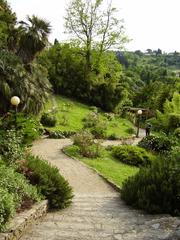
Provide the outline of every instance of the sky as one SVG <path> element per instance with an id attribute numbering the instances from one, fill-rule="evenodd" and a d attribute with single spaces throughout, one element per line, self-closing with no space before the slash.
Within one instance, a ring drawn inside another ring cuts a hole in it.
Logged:
<path id="1" fill-rule="evenodd" d="M 128 50 L 138 50 L 145 51 L 149 48 L 155 50 L 159 48 L 164 52 L 172 52 L 176 51 L 180 52 L 180 12 L 180 0 L 112 0 L 113 4 L 117 9 L 119 18 L 124 20 L 125 34 L 131 39 L 130 43 L 126 44 L 125 47 Z M 34 14 L 49 21 L 52 27 L 52 32 L 50 36 L 50 41 L 53 42 L 55 38 L 61 41 L 65 40 L 66 36 L 64 33 L 64 17 L 66 13 L 65 10 L 70 0 L 8 0 L 9 3 L 13 11 L 17 13 L 18 20 L 25 20 L 26 16 Z"/>

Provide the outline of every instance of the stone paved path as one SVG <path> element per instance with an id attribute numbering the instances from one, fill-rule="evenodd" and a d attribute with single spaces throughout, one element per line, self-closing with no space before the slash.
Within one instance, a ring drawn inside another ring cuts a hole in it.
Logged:
<path id="1" fill-rule="evenodd" d="M 31 228 L 21 239 L 24 240 L 102 240 L 158 240 L 169 239 L 176 240 L 179 238 L 169 238 L 169 236 L 180 223 L 178 219 L 166 216 L 158 215 L 147 215 L 140 211 L 135 210 L 128 207 L 121 201 L 119 193 L 110 186 L 100 177 L 91 170 L 86 167 L 79 162 L 68 157 L 62 153 L 61 148 L 70 144 L 70 140 L 66 139 L 62 140 L 44 139 L 36 142 L 32 149 L 34 154 L 42 157 L 58 167 L 63 176 L 68 180 L 70 184 L 74 189 L 75 196 L 72 205 L 67 209 L 57 212 L 51 212 L 40 222 Z"/>

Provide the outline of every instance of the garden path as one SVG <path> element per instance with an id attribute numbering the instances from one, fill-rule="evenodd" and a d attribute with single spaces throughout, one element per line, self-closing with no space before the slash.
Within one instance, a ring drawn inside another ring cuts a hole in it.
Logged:
<path id="1" fill-rule="evenodd" d="M 107 240 L 166 240 L 173 240 L 180 239 L 173 236 L 170 237 L 179 223 L 178 219 L 167 216 L 159 215 L 149 215 L 145 214 L 141 211 L 135 210 L 126 206 L 124 202 L 120 199 L 120 194 L 109 185 L 99 176 L 93 171 L 79 162 L 65 155 L 61 150 L 63 148 L 72 142 L 68 139 L 43 139 L 36 142 L 35 143 L 32 149 L 33 153 L 47 160 L 52 164 L 57 166 L 63 176 L 67 179 L 74 190 L 75 197 L 74 197 L 72 205 L 67 209 L 55 212 L 50 212 L 38 223 L 26 232 L 26 234 L 20 239 L 25 240 Z"/>

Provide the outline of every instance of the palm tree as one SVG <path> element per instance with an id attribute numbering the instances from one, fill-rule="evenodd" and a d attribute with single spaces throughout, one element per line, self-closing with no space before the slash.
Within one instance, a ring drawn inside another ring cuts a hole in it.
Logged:
<path id="1" fill-rule="evenodd" d="M 38 53 L 44 49 L 48 42 L 48 36 L 51 31 L 51 28 L 50 23 L 43 19 L 41 19 L 33 15 L 32 17 L 27 16 L 28 23 L 23 21 L 20 22 L 19 30 L 20 30 L 19 48 L 17 52 L 17 55 L 22 59 L 24 64 L 28 64 L 32 62 L 34 59 L 37 53 Z"/>

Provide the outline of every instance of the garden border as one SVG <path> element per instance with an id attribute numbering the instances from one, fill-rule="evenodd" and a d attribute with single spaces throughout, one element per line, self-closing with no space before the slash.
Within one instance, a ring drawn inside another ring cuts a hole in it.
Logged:
<path id="1" fill-rule="evenodd" d="M 30 227 L 31 225 L 44 216 L 45 216 L 48 210 L 48 201 L 46 200 L 44 200 L 39 203 L 34 204 L 31 209 L 27 210 L 24 211 L 18 214 L 10 221 L 8 229 L 5 232 L 1 233 L 0 234 L 0 240 L 17 240 L 25 233 L 26 229 Z"/>

